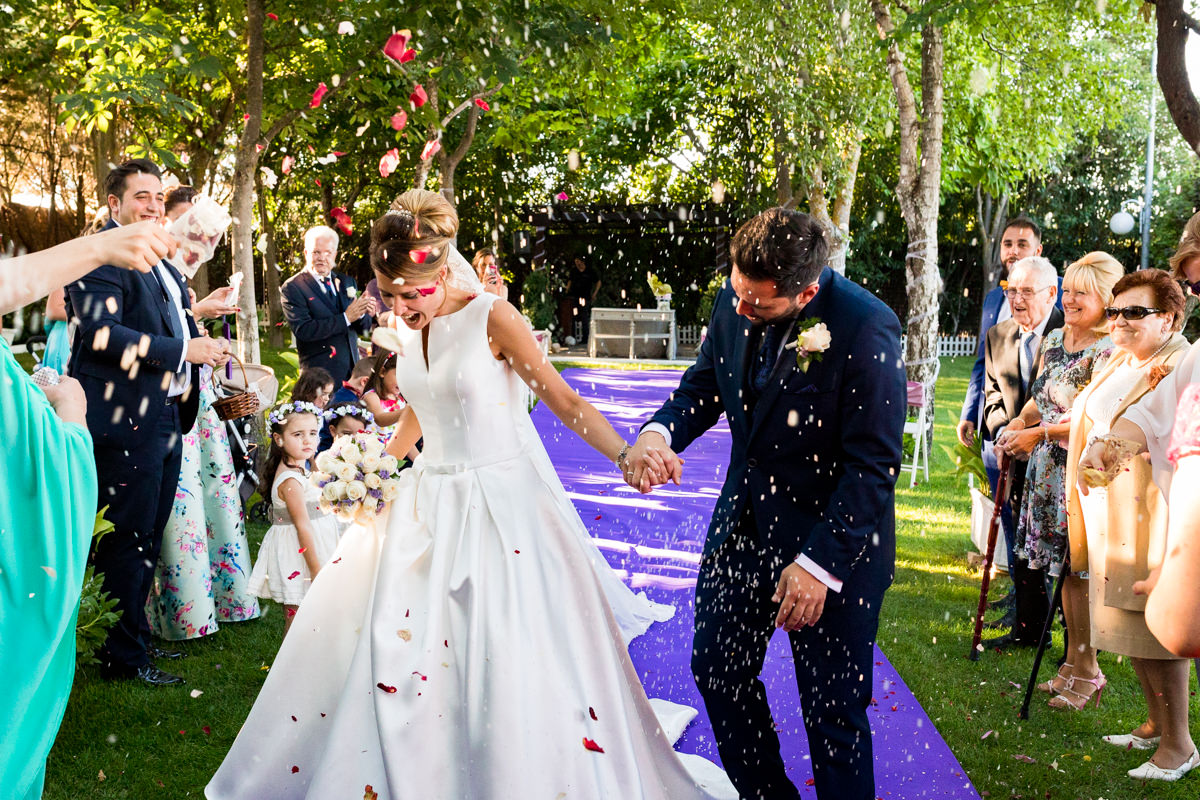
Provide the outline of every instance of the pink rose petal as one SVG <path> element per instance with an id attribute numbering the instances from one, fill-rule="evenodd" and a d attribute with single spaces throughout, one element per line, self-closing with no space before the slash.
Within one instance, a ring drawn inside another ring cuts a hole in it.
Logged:
<path id="1" fill-rule="evenodd" d="M 400 131 L 406 126 L 407 120 L 407 112 L 400 110 L 390 118 L 391 127 L 395 130 Z"/>
<path id="2" fill-rule="evenodd" d="M 401 59 L 405 52 L 408 43 L 411 38 L 411 32 L 408 30 L 404 30 L 392 34 L 383 48 L 383 53 L 388 57 L 398 61 Z"/>
<path id="3" fill-rule="evenodd" d="M 414 88 L 409 98 L 414 108 L 419 108 L 427 102 L 428 96 L 422 85 L 417 84 Z"/>
<path id="4" fill-rule="evenodd" d="M 399 166 L 400 158 L 398 148 L 393 148 L 384 154 L 379 163 L 379 171 L 382 177 L 387 178 Z"/>
<path id="5" fill-rule="evenodd" d="M 416 58 L 417 53 L 415 49 L 409 48 L 401 56 L 398 60 L 402 65 Z"/>
<path id="6" fill-rule="evenodd" d="M 484 111 L 490 111 L 490 107 L 488 103 L 482 98 L 476 98 L 474 101 L 475 105 Z"/>
<path id="7" fill-rule="evenodd" d="M 421 160 L 428 160 L 441 150 L 441 144 L 439 140 L 431 140 L 425 144 L 421 154 Z"/>
<path id="8" fill-rule="evenodd" d="M 278 15 L 272 12 L 267 12 L 266 17 L 274 21 L 278 21 L 279 19 Z"/>
<path id="9" fill-rule="evenodd" d="M 328 91 L 327 85 L 323 82 L 321 82 L 313 93 L 309 108 L 317 108 Z"/>

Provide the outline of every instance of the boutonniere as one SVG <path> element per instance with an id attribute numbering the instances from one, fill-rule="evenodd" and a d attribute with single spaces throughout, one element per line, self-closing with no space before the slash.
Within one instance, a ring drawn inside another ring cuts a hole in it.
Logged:
<path id="1" fill-rule="evenodd" d="M 352 300 L 356 299 L 358 292 L 356 287 L 351 286 L 346 288 L 346 295 Z"/>
<path id="2" fill-rule="evenodd" d="M 828 349 L 831 343 L 831 335 L 826 325 L 817 318 L 812 318 L 801 323 L 794 341 L 786 345 L 785 349 L 795 349 L 797 353 L 797 366 L 801 372 L 806 373 L 811 363 L 820 361 L 824 352 Z"/>
<path id="3" fill-rule="evenodd" d="M 1150 391 L 1154 390 L 1157 386 L 1167 375 L 1171 373 L 1173 368 L 1170 366 L 1160 364 L 1150 368 L 1147 378 L 1147 383 Z"/>

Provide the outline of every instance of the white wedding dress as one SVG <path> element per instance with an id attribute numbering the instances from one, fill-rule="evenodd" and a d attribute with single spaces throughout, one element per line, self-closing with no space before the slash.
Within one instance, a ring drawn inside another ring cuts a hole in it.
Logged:
<path id="1" fill-rule="evenodd" d="M 627 652 L 619 619 L 635 634 L 663 612 L 621 584 L 590 540 L 529 421 L 517 376 L 491 353 L 485 327 L 495 296 L 481 293 L 458 312 L 431 320 L 426 365 L 419 331 L 402 330 L 396 380 L 422 425 L 425 451 L 403 478 L 402 492 L 372 527 L 353 526 L 306 596 L 245 725 L 205 793 L 209 800 L 295 798 L 358 800 L 374 791 L 380 800 L 650 799 L 737 798 L 722 770 L 702 758 L 673 752 L 671 745 L 695 710 L 647 699 Z"/>

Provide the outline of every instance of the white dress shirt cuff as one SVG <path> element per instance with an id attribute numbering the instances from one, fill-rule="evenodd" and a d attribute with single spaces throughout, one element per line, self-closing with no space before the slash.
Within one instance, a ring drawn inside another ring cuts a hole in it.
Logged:
<path id="1" fill-rule="evenodd" d="M 349 327 L 353 324 L 346 313 L 343 313 L 343 317 L 346 323 L 347 327 Z"/>
<path id="2" fill-rule="evenodd" d="M 671 447 L 672 438 L 671 434 L 667 427 L 658 422 L 649 422 L 641 430 L 638 435 L 651 432 L 660 434 L 665 439 L 667 447 Z"/>
<path id="3" fill-rule="evenodd" d="M 835 577 L 805 554 L 802 554 L 796 557 L 795 562 L 831 590 L 839 594 L 842 590 L 843 582 Z"/>
<path id="4" fill-rule="evenodd" d="M 188 346 L 188 339 L 185 339 L 183 348 L 179 364 L 175 372 L 178 373 L 183 373 L 187 363 L 186 359 Z"/>

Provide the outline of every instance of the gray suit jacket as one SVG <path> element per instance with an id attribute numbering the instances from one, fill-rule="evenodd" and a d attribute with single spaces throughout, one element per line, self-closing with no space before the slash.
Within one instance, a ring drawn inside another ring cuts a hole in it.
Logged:
<path id="1" fill-rule="evenodd" d="M 1018 415 L 1028 399 L 1028 394 L 1021 387 L 1019 357 L 1021 333 L 1018 324 L 1011 318 L 992 327 L 987 334 L 985 348 L 984 405 L 984 427 L 989 439 L 994 439 L 998 430 Z M 1063 313 L 1056 308 L 1052 308 L 1042 336 L 1063 325 Z M 1036 364 L 1030 380 L 1031 386 L 1038 373 Z"/>

